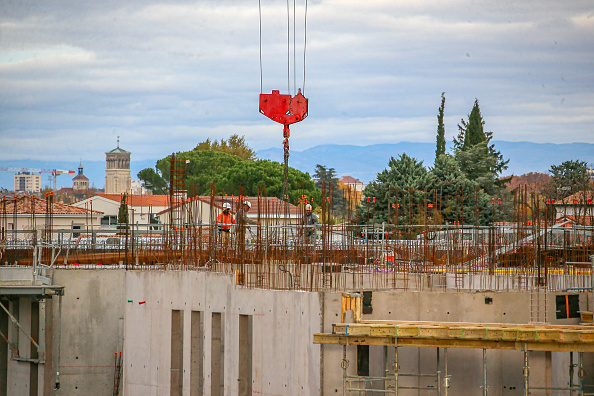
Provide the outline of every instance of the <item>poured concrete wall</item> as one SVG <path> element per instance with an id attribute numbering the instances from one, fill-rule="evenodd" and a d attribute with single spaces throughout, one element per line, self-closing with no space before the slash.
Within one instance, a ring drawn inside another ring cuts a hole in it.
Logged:
<path id="1" fill-rule="evenodd" d="M 224 370 L 221 389 L 215 386 L 222 394 L 238 394 L 240 373 L 240 338 L 239 331 L 240 315 L 251 316 L 253 337 L 251 341 L 252 392 L 256 394 L 279 395 L 291 394 L 316 395 L 320 393 L 320 359 L 319 346 L 312 343 L 312 334 L 320 331 L 320 316 L 319 293 L 249 289 L 234 284 L 234 277 L 220 274 L 186 271 L 131 271 L 126 274 L 126 299 L 133 300 L 125 305 L 125 380 L 124 389 L 126 395 L 154 395 L 169 394 L 171 380 L 172 344 L 172 310 L 183 311 L 183 377 L 182 395 L 198 394 L 197 388 L 192 386 L 191 378 L 202 374 L 194 371 L 198 366 L 192 362 L 191 351 L 196 340 L 192 339 L 192 312 L 200 312 L 203 317 L 203 348 L 202 357 L 203 395 L 211 395 L 212 329 L 212 313 L 221 313 Z"/>
<path id="2" fill-rule="evenodd" d="M 341 347 L 313 345 L 312 333 L 332 331 L 332 323 L 340 322 L 341 292 L 316 293 L 251 289 L 235 285 L 234 276 L 198 271 L 127 271 L 119 269 L 84 270 L 56 269 L 52 283 L 64 286 L 61 347 L 60 391 L 52 392 L 56 376 L 58 300 L 55 296 L 46 308 L 48 319 L 47 364 L 39 368 L 40 394 L 73 395 L 112 394 L 114 374 L 114 354 L 122 350 L 124 366 L 120 395 L 211 395 L 213 388 L 219 394 L 237 394 L 249 390 L 254 394 L 281 395 L 342 395 Z M 512 292 L 399 291 L 385 290 L 372 292 L 372 313 L 364 315 L 364 319 L 527 323 L 531 320 L 530 293 Z M 489 395 L 521 395 L 523 391 L 522 352 L 487 350 L 487 363 Z M 448 360 L 452 395 L 482 395 L 482 350 L 448 349 Z M 568 381 L 569 353 L 530 352 L 531 386 L 566 386 Z M 436 371 L 436 348 L 399 348 L 399 361 L 402 373 L 431 373 Z M 0 366 L 10 386 L 8 394 L 27 394 L 31 386 L 30 363 L 11 361 L 5 350 L 0 356 L 3 362 Z M 393 349 L 384 351 L 383 347 L 370 347 L 370 374 L 380 375 L 393 358 Z M 547 318 L 553 324 L 576 324 L 578 319 L 555 320 L 555 292 L 547 294 Z M 401 385 L 435 386 L 435 378 L 401 380 Z M 30 301 L 18 309 L 22 323 L 30 330 Z M 4 268 L 0 270 L 0 279 L 24 279 L 20 272 Z M 585 354 L 587 378 L 594 378 L 593 354 Z M 220 313 L 221 337 L 213 337 L 213 316 Z M 350 374 L 356 371 L 355 346 L 349 348 Z M 212 385 L 213 367 L 222 362 L 218 375 L 221 383 Z M 435 394 L 422 391 L 401 391 L 403 396 Z M 9 328 L 7 317 L 0 317 L 0 328 Z M 31 352 L 30 345 L 21 344 L 22 355 Z M 582 309 L 586 308 L 586 294 L 581 294 Z M 440 353 L 442 373 L 444 352 L 441 348 Z M 532 391 L 532 395 L 545 395 L 542 391 Z M 490 305 L 485 303 L 485 297 L 492 298 Z M 249 333 L 240 335 L 240 327 Z M 21 336 L 18 343 L 27 341 Z"/>
<path id="3" fill-rule="evenodd" d="M 450 322 L 514 323 L 529 323 L 531 319 L 530 293 L 511 292 L 419 292 L 389 290 L 372 292 L 372 313 L 363 315 L 363 320 L 396 320 Z M 523 395 L 523 352 L 517 351 L 486 350 L 488 395 Z M 450 395 L 482 395 L 483 377 L 483 349 L 472 349 L 450 348 L 448 352 L 448 373 L 451 377 Z M 529 352 L 530 386 L 567 386 L 568 381 L 569 353 Z M 400 347 L 398 353 L 401 374 L 434 374 L 437 370 L 437 348 L 422 348 Z M 342 346 L 324 345 L 323 350 L 323 395 L 342 394 L 342 371 L 340 366 L 343 351 Z M 339 323 L 341 311 L 341 293 L 326 293 L 324 301 L 324 332 L 332 332 L 332 323 Z M 391 368 L 394 357 L 394 348 L 372 347 L 370 349 L 370 375 L 383 373 L 384 367 Z M 547 298 L 547 318 L 551 324 L 577 324 L 579 319 L 555 319 L 555 293 L 548 293 Z M 437 386 L 435 378 L 400 377 L 400 386 Z M 348 375 L 356 375 L 357 365 L 356 346 L 346 348 L 349 362 Z M 590 354 L 584 354 L 587 359 L 585 363 L 589 377 L 594 379 L 594 367 Z M 424 395 L 435 394 L 429 391 L 403 390 L 398 395 Z M 440 348 L 440 371 L 444 371 L 444 349 Z M 546 395 L 545 391 L 534 391 L 530 395 Z M 577 363 L 578 356 L 575 352 L 573 363 Z M 493 299 L 491 303 L 486 303 L 486 297 Z M 586 293 L 581 304 L 585 306 Z"/>
<path id="4" fill-rule="evenodd" d="M 111 395 L 113 390 L 114 368 L 114 354 L 122 350 L 125 295 L 125 270 L 55 270 L 52 283 L 66 287 L 62 300 L 61 353 L 60 376 L 60 395 Z M 58 298 L 53 297 L 53 345 L 57 348 L 58 310 Z M 57 368 L 55 348 L 52 361 L 53 367 L 53 384 Z"/>
<path id="5" fill-rule="evenodd" d="M 312 334 L 321 330 L 320 295 L 315 293 L 250 289 L 235 285 L 234 276 L 194 271 L 128 271 L 117 269 L 56 269 L 53 276 L 53 284 L 66 287 L 62 301 L 60 366 L 57 361 L 58 331 L 58 297 L 49 302 L 47 364 L 39 369 L 39 395 L 111 395 L 113 391 L 116 353 L 123 352 L 123 376 L 119 395 L 210 395 L 213 388 L 221 394 L 239 394 L 239 388 L 261 394 L 320 394 L 320 346 L 312 344 Z M 5 366 L 0 365 L 8 381 L 8 394 L 28 394 L 31 387 L 30 363 L 16 362 L 9 359 L 7 344 L 1 357 Z M 221 320 L 219 385 L 211 386 L 212 334 L 212 313 L 219 313 Z M 20 321 L 28 331 L 31 327 L 31 299 L 25 304 L 21 302 L 18 310 Z M 25 337 L 19 337 L 21 355 L 30 356 L 30 343 Z M 21 274 L 6 270 L 2 279 L 22 279 Z M 197 376 L 200 367 L 203 379 L 202 391 L 198 393 Z M 53 391 L 57 370 L 59 374 L 60 390 Z M 240 347 L 240 321 L 250 334 L 242 334 Z M 171 323 L 173 310 L 177 311 L 178 324 Z M 7 319 L 0 316 L 0 326 L 8 327 Z M 196 324 L 202 322 L 201 334 L 195 332 Z M 203 347 L 198 354 L 198 344 Z"/>

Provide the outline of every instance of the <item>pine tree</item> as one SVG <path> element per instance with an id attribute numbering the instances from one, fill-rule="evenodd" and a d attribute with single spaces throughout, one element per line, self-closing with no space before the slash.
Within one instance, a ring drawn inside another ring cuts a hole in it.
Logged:
<path id="1" fill-rule="evenodd" d="M 461 169 L 466 175 L 469 180 L 477 181 L 481 187 L 491 194 L 495 189 L 500 187 L 510 179 L 498 180 L 499 175 L 507 168 L 508 160 L 504 160 L 503 156 L 500 151 L 496 150 L 494 144 L 490 144 L 493 136 L 493 132 L 484 132 L 484 125 L 485 123 L 482 117 L 477 99 L 476 98 L 467 122 L 463 118 L 458 126 L 459 130 L 459 134 L 454 140 L 455 157 L 459 164 Z"/>
<path id="2" fill-rule="evenodd" d="M 442 92 L 441 98 L 442 96 L 441 104 L 439 108 L 439 113 L 437 117 L 438 119 L 438 124 L 436 140 L 436 151 L 435 156 L 436 160 L 441 155 L 445 154 L 446 145 L 445 136 L 445 129 L 443 120 L 444 116 L 445 96 L 445 92 Z"/>
<path id="3" fill-rule="evenodd" d="M 430 181 L 430 176 L 422 162 L 403 153 L 396 159 L 392 156 L 388 163 L 388 168 L 377 174 L 376 180 L 368 184 L 363 191 L 364 195 L 359 213 L 359 223 L 365 223 L 389 221 L 403 223 L 412 223 L 413 219 L 421 209 L 424 198 L 424 192 Z M 396 204 L 400 209 L 398 214 L 400 220 L 394 219 Z M 390 219 L 387 217 L 390 212 Z"/>
<path id="4" fill-rule="evenodd" d="M 486 138 L 484 130 L 484 121 L 481 114 L 477 98 L 475 100 L 473 107 L 469 116 L 467 127 L 464 135 L 463 148 L 464 151 L 468 150 L 478 144 L 486 141 Z"/>

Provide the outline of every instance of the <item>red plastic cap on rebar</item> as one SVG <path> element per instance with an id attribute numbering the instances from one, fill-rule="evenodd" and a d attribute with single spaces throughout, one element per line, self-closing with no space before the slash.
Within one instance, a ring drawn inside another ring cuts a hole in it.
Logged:
<path id="1" fill-rule="evenodd" d="M 271 94 L 260 94 L 259 109 L 260 113 L 261 113 L 274 121 L 285 125 L 289 125 L 301 121 L 307 117 L 308 113 L 308 99 L 304 97 L 300 90 L 293 98 L 287 94 L 280 94 L 278 90 L 273 90 Z"/>

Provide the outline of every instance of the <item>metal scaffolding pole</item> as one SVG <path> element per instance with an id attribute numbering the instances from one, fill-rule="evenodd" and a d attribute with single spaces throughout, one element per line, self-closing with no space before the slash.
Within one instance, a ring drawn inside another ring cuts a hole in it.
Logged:
<path id="1" fill-rule="evenodd" d="M 444 376 L 443 380 L 444 396 L 448 396 L 448 389 L 450 385 L 450 378 L 448 375 L 448 348 L 444 348 Z"/>
<path id="2" fill-rule="evenodd" d="M 486 350 L 487 349 L 483 348 L 483 396 L 488 396 L 487 379 L 487 367 Z"/>
<path id="3" fill-rule="evenodd" d="M 524 366 L 523 370 L 524 378 L 524 396 L 528 396 L 529 392 L 529 373 L 528 358 L 528 354 L 526 344 L 524 344 Z"/>
<path id="4" fill-rule="evenodd" d="M 395 395 L 397 396 L 398 394 L 398 387 L 399 389 L 398 382 L 399 371 L 398 360 L 398 344 L 397 337 L 395 337 L 394 340 L 394 348 L 395 354 L 394 365 L 394 369 Z"/>

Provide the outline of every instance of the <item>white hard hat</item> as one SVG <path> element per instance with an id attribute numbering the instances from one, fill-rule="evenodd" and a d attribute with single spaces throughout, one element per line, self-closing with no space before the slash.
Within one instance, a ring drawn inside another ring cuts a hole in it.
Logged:
<path id="1" fill-rule="evenodd" d="M 309 204 L 308 203 L 305 207 L 305 209 L 306 211 L 311 210 L 312 210 L 312 206 Z"/>
<path id="2" fill-rule="evenodd" d="M 226 202 L 227 203 L 223 203 L 223 209 L 231 209 L 231 204 Z"/>
<path id="3" fill-rule="evenodd" d="M 251 208 L 251 204 L 250 202 L 246 200 L 246 201 L 243 202 L 243 205 L 247 205 L 250 209 Z"/>

